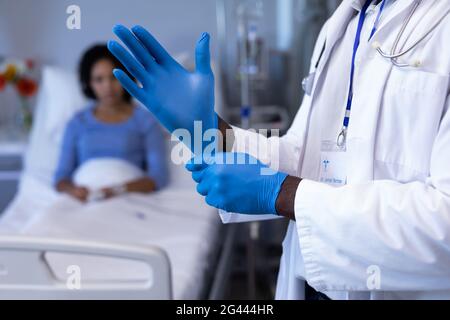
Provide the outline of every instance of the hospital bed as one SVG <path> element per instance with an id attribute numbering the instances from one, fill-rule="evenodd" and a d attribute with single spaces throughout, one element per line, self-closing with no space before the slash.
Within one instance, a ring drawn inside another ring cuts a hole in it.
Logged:
<path id="1" fill-rule="evenodd" d="M 83 205 L 66 195 L 56 193 L 50 185 L 58 156 L 65 124 L 85 103 L 79 91 L 76 76 L 55 68 L 48 67 L 44 69 L 34 122 L 24 162 L 25 166 L 15 198 L 0 217 L 0 299 L 174 299 L 222 298 L 229 274 L 235 230 L 233 226 L 222 226 L 215 209 L 208 207 L 200 196 L 196 194 L 193 182 L 183 166 L 170 164 L 171 182 L 167 188 L 151 195 L 129 194 L 122 197 Z"/>

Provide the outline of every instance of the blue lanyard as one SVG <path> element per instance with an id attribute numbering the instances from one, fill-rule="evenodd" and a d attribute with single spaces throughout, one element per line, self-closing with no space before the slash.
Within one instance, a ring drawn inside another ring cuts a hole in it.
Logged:
<path id="1" fill-rule="evenodd" d="M 377 30 L 379 22 L 387 0 L 383 0 L 380 6 L 380 8 L 377 16 L 375 21 L 370 35 L 369 40 L 370 42 L 370 40 L 373 36 Z"/>
<path id="2" fill-rule="evenodd" d="M 353 48 L 351 68 L 350 72 L 349 89 L 344 120 L 343 121 L 343 126 L 338 138 L 337 142 L 338 146 L 345 146 L 347 130 L 349 123 L 352 104 L 353 94 L 353 83 L 355 66 L 355 62 L 356 56 L 360 43 L 361 33 L 364 23 L 366 16 L 367 11 L 369 7 L 373 0 L 367 0 L 361 10 L 358 23 L 354 44 Z M 386 0 L 383 0 L 380 6 L 380 9 L 377 16 L 370 34 L 369 41 L 376 32 L 381 15 L 385 6 Z"/>

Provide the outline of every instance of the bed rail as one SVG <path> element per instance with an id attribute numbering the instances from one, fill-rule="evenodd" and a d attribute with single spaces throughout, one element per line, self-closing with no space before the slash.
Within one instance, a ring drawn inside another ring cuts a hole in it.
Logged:
<path id="1" fill-rule="evenodd" d="M 171 271 L 170 264 L 167 254 L 162 250 L 156 247 L 146 247 L 55 239 L 14 236 L 0 236 L 0 299 L 172 299 Z"/>

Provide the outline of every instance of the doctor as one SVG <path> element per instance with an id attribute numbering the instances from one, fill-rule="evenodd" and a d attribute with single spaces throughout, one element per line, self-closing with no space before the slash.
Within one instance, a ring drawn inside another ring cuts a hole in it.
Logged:
<path id="1" fill-rule="evenodd" d="M 285 136 L 266 139 L 255 133 L 233 127 L 234 139 L 230 153 L 243 153 L 249 161 L 258 156 L 257 149 L 267 151 L 268 157 L 247 165 L 193 162 L 187 165 L 198 185 L 197 189 L 209 204 L 227 211 L 248 214 L 281 215 L 291 220 L 283 245 L 283 254 L 279 272 L 276 299 L 295 299 L 303 297 L 303 279 L 317 290 L 334 299 L 411 299 L 450 298 L 450 94 L 449 86 L 450 64 L 450 1 L 438 0 L 345 0 L 322 29 L 312 59 L 311 74 L 305 83 L 306 95 L 291 128 Z M 114 31 L 130 50 L 133 56 L 114 40 L 109 43 L 110 49 L 142 85 L 138 86 L 120 70 L 113 71 L 125 88 L 148 107 L 170 132 L 182 127 L 194 134 L 194 121 L 202 121 L 203 130 L 218 128 L 223 132 L 230 127 L 214 113 L 214 82 L 209 61 L 209 35 L 203 34 L 196 47 L 196 72 L 183 70 L 144 28 L 115 26 Z M 261 168 L 274 167 L 279 171 L 272 175 L 261 175 Z"/>

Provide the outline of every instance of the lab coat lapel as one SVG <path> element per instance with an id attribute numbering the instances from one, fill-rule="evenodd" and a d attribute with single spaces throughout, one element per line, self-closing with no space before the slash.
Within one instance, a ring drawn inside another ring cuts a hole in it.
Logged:
<path id="1" fill-rule="evenodd" d="M 442 16 L 446 14 L 450 6 L 450 1 L 432 0 L 427 1 L 422 1 L 412 18 L 405 31 L 405 35 L 410 35 L 409 42 L 414 42 L 417 38 L 422 36 L 423 32 L 412 32 L 418 24 L 426 26 L 432 25 L 434 20 L 435 21 L 439 20 Z M 381 21 L 373 37 L 373 41 L 377 41 L 382 43 L 382 39 L 395 28 L 394 24 L 397 24 L 399 28 L 401 26 L 407 17 L 415 2 L 415 0 L 396 0 L 396 3 L 393 4 L 394 8 L 388 15 L 381 19 Z"/>
<path id="2" fill-rule="evenodd" d="M 342 4 L 337 9 L 327 23 L 326 40 L 326 46 L 317 70 L 316 75 L 317 79 L 316 84 L 319 82 L 319 78 L 322 74 L 323 69 L 327 62 L 337 41 L 343 36 L 350 21 L 355 14 L 354 1 L 359 2 L 363 5 L 364 0 L 343 0 Z M 397 0 L 398 2 L 393 9 L 392 13 L 383 20 L 377 30 L 376 35 L 384 29 L 387 30 L 387 26 L 394 21 L 397 16 L 405 12 L 414 2 L 414 0 Z M 314 92 L 315 87 L 313 89 Z"/>
<path id="3" fill-rule="evenodd" d="M 333 49 L 336 43 L 342 36 L 347 28 L 348 24 L 355 12 L 355 9 L 351 6 L 352 0 L 344 0 L 342 4 L 338 7 L 333 15 L 328 22 L 326 36 L 326 46 L 323 55 L 321 63 L 319 65 L 319 72 L 321 71 L 328 60 Z"/>
<path id="4" fill-rule="evenodd" d="M 406 16 L 411 8 L 415 1 L 416 0 L 397 0 L 393 5 L 392 11 L 386 16 L 382 18 L 376 32 L 373 37 L 373 39 L 376 39 L 377 35 L 382 33 L 386 31 L 392 30 L 392 28 L 387 28 L 393 23 L 398 23 L 398 18 L 404 15 Z M 400 19 L 401 23 L 402 23 L 404 19 Z"/>
<path id="5" fill-rule="evenodd" d="M 406 29 L 405 34 L 409 36 L 406 47 L 412 43 L 413 43 L 425 34 L 429 32 L 430 26 L 434 25 L 437 21 L 441 20 L 443 16 L 447 15 L 450 8 L 450 1 L 442 1 L 436 0 L 422 4 L 423 7 L 418 9 L 415 17 L 411 19 L 410 27 Z"/>
<path id="6" fill-rule="evenodd" d="M 337 8 L 335 12 L 330 18 L 327 23 L 326 38 L 325 49 L 317 69 L 316 72 L 316 79 L 312 91 L 312 97 L 311 104 L 313 104 L 314 99 L 317 86 L 322 80 L 324 67 L 327 63 L 330 57 L 332 51 L 339 38 L 341 38 L 345 31 L 355 11 L 351 4 L 353 0 L 344 0 L 342 4 Z"/>

